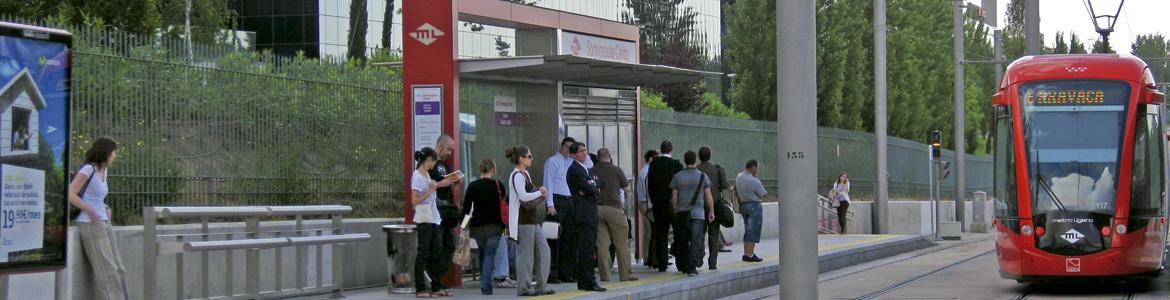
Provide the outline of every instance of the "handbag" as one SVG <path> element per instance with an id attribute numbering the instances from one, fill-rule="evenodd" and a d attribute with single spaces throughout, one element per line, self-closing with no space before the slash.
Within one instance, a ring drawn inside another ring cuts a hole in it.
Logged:
<path id="1" fill-rule="evenodd" d="M 464 216 L 460 227 L 460 232 L 458 236 L 457 244 L 453 258 L 451 263 L 462 266 L 466 266 L 470 264 L 471 258 L 471 253 L 470 249 L 471 239 L 469 236 L 469 230 L 467 226 L 470 220 L 471 216 L 471 215 Z M 472 212 L 475 211 L 473 207 Z"/>
<path id="2" fill-rule="evenodd" d="M 546 221 L 541 225 L 542 232 L 546 240 L 558 240 L 559 236 L 560 227 L 560 223 L 556 222 Z"/>
<path id="3" fill-rule="evenodd" d="M 497 181 L 495 185 L 497 189 L 497 193 L 499 197 L 499 203 L 502 221 L 506 226 L 509 222 L 509 204 L 507 200 L 507 195 L 503 193 L 500 188 L 501 183 Z"/>
<path id="4" fill-rule="evenodd" d="M 93 178 L 97 174 L 96 165 L 94 168 L 94 172 L 90 175 L 78 194 L 78 197 L 84 200 L 83 196 Z M 82 210 L 70 204 L 69 209 L 69 219 L 74 220 L 78 218 L 82 212 Z M 84 163 L 81 168 L 83 168 L 87 165 L 93 165 L 88 163 Z M 110 217 L 112 220 L 112 216 L 107 216 Z"/>
<path id="5" fill-rule="evenodd" d="M 545 206 L 543 201 L 535 200 L 525 202 L 517 199 L 520 204 L 520 215 L 518 218 L 519 224 L 526 225 L 533 225 L 542 224 L 547 214 L 547 207 Z M 514 172 L 510 181 L 513 182 L 517 174 L 523 174 L 525 177 L 525 189 L 527 193 L 531 193 L 534 189 L 530 177 L 526 174 L 518 172 Z M 515 185 L 510 188 L 515 189 Z M 517 190 L 518 196 L 520 194 Z"/>
<path id="6" fill-rule="evenodd" d="M 731 206 L 727 201 L 721 199 L 715 202 L 715 221 L 723 227 L 728 228 L 734 227 L 734 214 L 733 210 Z"/>
<path id="7" fill-rule="evenodd" d="M 414 223 L 436 223 L 432 214 L 433 210 L 432 207 L 436 204 L 430 203 L 422 203 L 414 206 Z"/>

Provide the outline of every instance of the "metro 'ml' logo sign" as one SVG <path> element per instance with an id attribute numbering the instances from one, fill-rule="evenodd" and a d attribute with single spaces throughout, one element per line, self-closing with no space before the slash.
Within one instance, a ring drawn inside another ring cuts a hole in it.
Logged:
<path id="1" fill-rule="evenodd" d="M 429 23 L 425 23 L 418 28 L 418 29 L 408 34 L 425 45 L 429 45 L 439 38 L 436 38 L 446 34 L 440 30 Z"/>

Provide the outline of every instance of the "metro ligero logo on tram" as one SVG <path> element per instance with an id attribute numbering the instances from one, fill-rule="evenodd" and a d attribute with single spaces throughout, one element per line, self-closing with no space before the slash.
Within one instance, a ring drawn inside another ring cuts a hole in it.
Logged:
<path id="1" fill-rule="evenodd" d="M 1084 238 L 1084 235 L 1074 229 L 1071 229 L 1062 234 L 1062 238 L 1069 242 L 1070 244 L 1074 244 L 1080 240 Z"/>

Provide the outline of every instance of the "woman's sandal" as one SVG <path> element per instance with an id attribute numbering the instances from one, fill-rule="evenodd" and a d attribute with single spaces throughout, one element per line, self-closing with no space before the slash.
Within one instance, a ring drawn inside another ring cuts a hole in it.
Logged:
<path id="1" fill-rule="evenodd" d="M 419 292 L 417 293 L 416 294 L 416 298 L 436 298 L 436 296 L 431 293 L 425 292 Z"/>
<path id="2" fill-rule="evenodd" d="M 445 289 L 443 290 L 430 293 L 437 298 L 438 297 L 446 297 L 453 296 L 450 289 Z"/>

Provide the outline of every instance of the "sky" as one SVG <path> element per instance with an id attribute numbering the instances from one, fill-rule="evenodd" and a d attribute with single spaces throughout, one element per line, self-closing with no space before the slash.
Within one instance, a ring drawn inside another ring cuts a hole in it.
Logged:
<path id="1" fill-rule="evenodd" d="M 1116 13 L 1121 0 L 1040 0 L 1040 29 L 1045 39 L 1043 43 L 1049 47 L 1053 47 L 1056 31 L 1065 32 L 1065 40 L 1068 41 L 1068 32 L 1075 32 L 1084 43 L 1087 49 L 1091 49 L 1094 42 L 1100 38 L 1094 27 L 1086 7 L 1086 2 L 1091 2 L 1097 15 Z M 1114 29 L 1109 38 L 1112 47 L 1119 53 L 1129 53 L 1131 44 L 1137 35 L 1142 34 L 1160 33 L 1165 37 L 1170 37 L 1170 0 L 1125 0 Z M 1008 0 L 998 0 L 1000 27 L 1005 23 Z"/>

